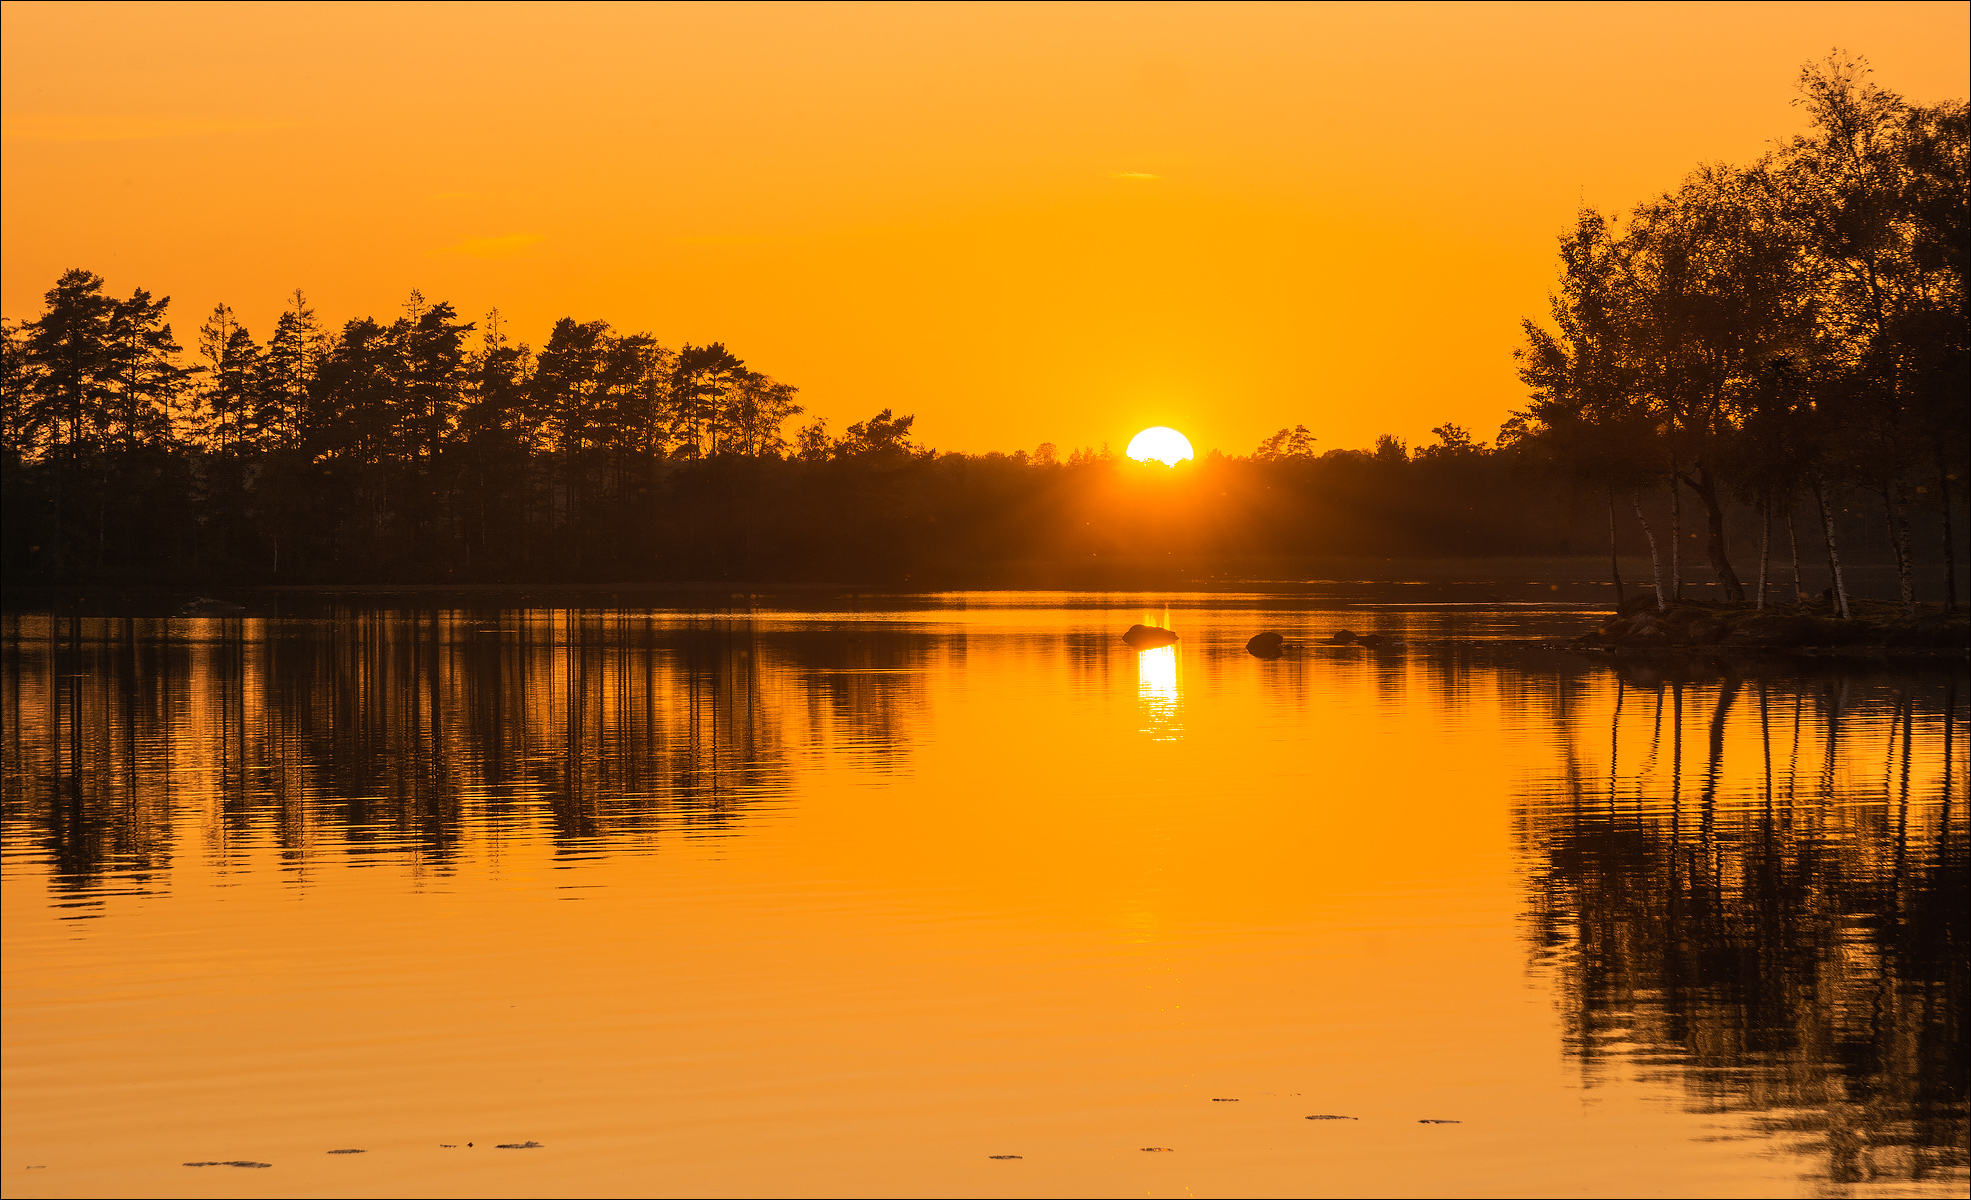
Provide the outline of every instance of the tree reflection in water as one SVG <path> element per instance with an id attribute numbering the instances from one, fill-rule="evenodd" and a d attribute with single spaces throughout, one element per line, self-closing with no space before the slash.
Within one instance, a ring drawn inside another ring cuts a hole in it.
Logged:
<path id="1" fill-rule="evenodd" d="M 698 837 L 726 832 L 738 815 L 784 791 L 794 755 L 828 744 L 850 747 L 865 767 L 890 769 L 906 751 L 923 700 L 914 665 L 929 644 L 904 632 L 861 638 L 853 627 L 777 628 L 769 637 L 742 611 L 683 618 L 609 609 L 414 610 L 340 607 L 305 620 L 8 617 L 4 809 L 11 842 L 36 841 L 55 863 L 58 888 L 90 892 L 111 872 L 143 889 L 193 832 L 219 851 L 249 831 L 273 841 L 295 868 L 319 854 L 401 853 L 443 871 L 467 837 L 494 841 L 522 830 L 547 832 L 564 851 L 650 843 L 663 831 Z"/>
<path id="2" fill-rule="evenodd" d="M 1519 809 L 1518 834 L 1532 901 L 1531 929 L 1540 963 L 1556 977 L 1568 1043 L 1590 1085 L 1617 1077 L 1676 1082 L 1694 1111 L 1745 1114 L 1754 1126 L 1819 1156 L 1822 1185 L 1837 1193 L 1900 1181 L 1963 1179 L 1967 1159 L 1965 1008 L 1966 935 L 1965 736 L 1957 669 L 1763 675 L 1633 668 L 1621 673 L 1560 675 L 1543 701 L 1563 751 L 1561 770 Z"/>

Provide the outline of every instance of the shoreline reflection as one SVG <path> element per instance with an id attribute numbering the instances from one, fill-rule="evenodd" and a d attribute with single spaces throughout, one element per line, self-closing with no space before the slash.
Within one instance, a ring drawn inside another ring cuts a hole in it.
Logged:
<path id="1" fill-rule="evenodd" d="M 1744 1116 L 1753 1128 L 1817 1163 L 1812 1176 L 1826 1195 L 1917 1184 L 1963 1186 L 1967 1164 L 1965 997 L 1967 927 L 1964 735 L 1958 680 L 1929 673 L 1752 678 L 1689 671 L 1559 676 L 1544 695 L 1545 716 L 1561 751 L 1561 770 L 1536 786 L 1517 812 L 1537 964 L 1556 981 L 1567 1049 L 1590 1089 L 1626 1079 L 1673 1085 L 1690 1111 Z"/>
<path id="2" fill-rule="evenodd" d="M 185 817 L 196 812 L 204 844 L 220 851 L 250 834 L 270 841 L 294 861 L 319 853 L 414 852 L 440 872 L 457 853 L 465 825 L 497 839 L 540 827 L 562 849 L 639 842 L 662 833 L 722 837 L 751 810 L 786 793 L 795 759 L 841 744 L 862 767 L 887 770 L 908 754 L 924 699 L 915 669 L 928 652 L 928 640 L 811 628 L 765 636 L 750 624 L 605 610 L 350 611 L 328 621 L 145 620 L 54 621 L 2 646 L 7 694 L 4 810 L 10 844 L 32 837 L 51 856 L 56 887 L 86 891 L 107 873 L 165 872 L 186 840 Z"/>

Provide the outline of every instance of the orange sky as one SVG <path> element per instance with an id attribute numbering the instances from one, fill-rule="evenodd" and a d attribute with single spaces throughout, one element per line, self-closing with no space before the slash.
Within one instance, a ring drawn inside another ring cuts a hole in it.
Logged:
<path id="1" fill-rule="evenodd" d="M 561 314 L 652 332 L 668 343 L 722 339 L 753 366 L 802 387 L 804 402 L 840 427 L 887 405 L 914 414 L 926 442 L 965 451 L 1124 442 L 1143 425 L 1173 424 L 1205 449 L 1244 453 L 1273 428 L 1304 421 L 1327 448 L 1364 445 L 1384 431 L 1417 440 L 1448 418 L 1489 436 L 1520 395 L 1510 360 L 1518 317 L 1543 311 L 1555 236 L 1580 200 L 1621 208 L 1670 185 L 1701 159 L 1744 160 L 1800 126 L 1791 85 L 1800 64 L 1838 45 L 1870 57 L 1883 83 L 1920 102 L 1965 95 L 1971 7 L 1940 4 L 776 6 L 449 5 L 7 5 L 1 7 L 0 309 L 29 318 L 58 272 L 73 265 L 172 295 L 181 342 L 222 298 L 264 337 L 286 291 L 306 287 L 326 320 L 392 315 L 412 286 L 475 317 L 497 303 L 517 336 L 536 342 Z"/>

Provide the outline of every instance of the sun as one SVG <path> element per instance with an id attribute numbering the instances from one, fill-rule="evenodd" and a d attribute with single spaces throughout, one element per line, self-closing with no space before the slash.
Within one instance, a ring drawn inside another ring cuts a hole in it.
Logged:
<path id="1" fill-rule="evenodd" d="M 1180 431 L 1164 426 L 1156 426 L 1140 431 L 1129 443 L 1126 453 L 1129 458 L 1142 462 L 1157 461 L 1173 467 L 1178 461 L 1194 459 L 1194 453 L 1190 442 Z"/>

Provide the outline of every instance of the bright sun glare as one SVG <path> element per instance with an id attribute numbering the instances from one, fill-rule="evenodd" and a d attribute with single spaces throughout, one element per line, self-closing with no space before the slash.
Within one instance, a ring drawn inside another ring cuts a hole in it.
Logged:
<path id="1" fill-rule="evenodd" d="M 1139 461 L 1157 461 L 1174 466 L 1178 461 L 1194 459 L 1193 447 L 1181 432 L 1169 427 L 1157 426 L 1140 431 L 1129 443 L 1126 453 L 1129 458 Z"/>

